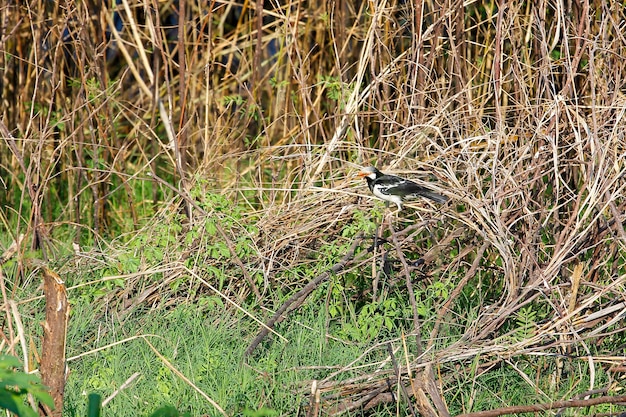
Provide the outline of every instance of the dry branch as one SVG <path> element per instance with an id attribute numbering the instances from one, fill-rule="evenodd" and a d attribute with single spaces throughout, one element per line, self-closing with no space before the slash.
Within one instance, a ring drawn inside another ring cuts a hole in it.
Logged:
<path id="1" fill-rule="evenodd" d="M 504 415 L 515 414 L 534 413 L 565 408 L 581 408 L 604 404 L 613 404 L 626 403 L 626 396 L 605 396 L 584 400 L 577 400 L 557 401 L 549 403 L 531 405 L 527 406 L 517 406 L 507 407 L 491 410 L 457 415 L 456 417 L 495 417 Z"/>

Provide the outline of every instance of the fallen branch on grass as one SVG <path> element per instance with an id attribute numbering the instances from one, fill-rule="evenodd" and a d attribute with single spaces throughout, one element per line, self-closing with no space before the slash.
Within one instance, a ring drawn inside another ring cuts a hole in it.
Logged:
<path id="1" fill-rule="evenodd" d="M 613 404 L 626 402 L 626 395 L 620 396 L 606 396 L 584 400 L 573 400 L 559 401 L 548 403 L 538 404 L 523 406 L 513 406 L 478 412 L 457 415 L 456 417 L 495 417 L 512 414 L 535 413 L 542 411 L 552 410 L 564 408 L 580 408 L 603 404 Z"/>
<path id="2" fill-rule="evenodd" d="M 300 307 L 313 290 L 320 284 L 328 279 L 332 275 L 344 269 L 349 263 L 353 259 L 356 249 L 361 241 L 363 236 L 359 233 L 355 238 L 349 250 L 339 262 L 331 267 L 330 270 L 325 271 L 312 280 L 299 291 L 288 299 L 276 312 L 261 330 L 247 349 L 244 356 L 249 356 L 267 335 L 272 328 L 286 318 L 285 312 L 292 311 Z"/>

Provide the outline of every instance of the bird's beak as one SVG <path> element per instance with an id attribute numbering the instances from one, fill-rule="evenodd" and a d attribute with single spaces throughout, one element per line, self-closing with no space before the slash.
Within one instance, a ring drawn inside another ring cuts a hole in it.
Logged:
<path id="1" fill-rule="evenodd" d="M 369 174 L 364 172 L 360 172 L 355 175 L 357 176 L 359 176 L 357 177 L 363 178 L 367 176 Z"/>

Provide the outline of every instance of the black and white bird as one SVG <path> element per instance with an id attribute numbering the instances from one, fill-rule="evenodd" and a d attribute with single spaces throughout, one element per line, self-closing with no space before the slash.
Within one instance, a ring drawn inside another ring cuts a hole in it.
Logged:
<path id="1" fill-rule="evenodd" d="M 357 175 L 365 178 L 371 192 L 379 199 L 396 204 L 398 211 L 402 210 L 402 203 L 409 201 L 414 200 L 420 197 L 424 197 L 429 199 L 438 203 L 445 203 L 448 198 L 412 181 L 396 176 L 384 174 L 375 167 L 366 167 Z"/>

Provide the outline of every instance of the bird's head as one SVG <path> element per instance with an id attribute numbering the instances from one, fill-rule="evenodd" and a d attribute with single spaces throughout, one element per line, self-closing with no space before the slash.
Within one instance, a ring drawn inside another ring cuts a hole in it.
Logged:
<path id="1" fill-rule="evenodd" d="M 375 167 L 371 166 L 369 167 L 363 168 L 357 175 L 362 178 L 366 177 L 371 179 L 374 180 L 380 176 L 381 172 L 376 169 Z"/>

